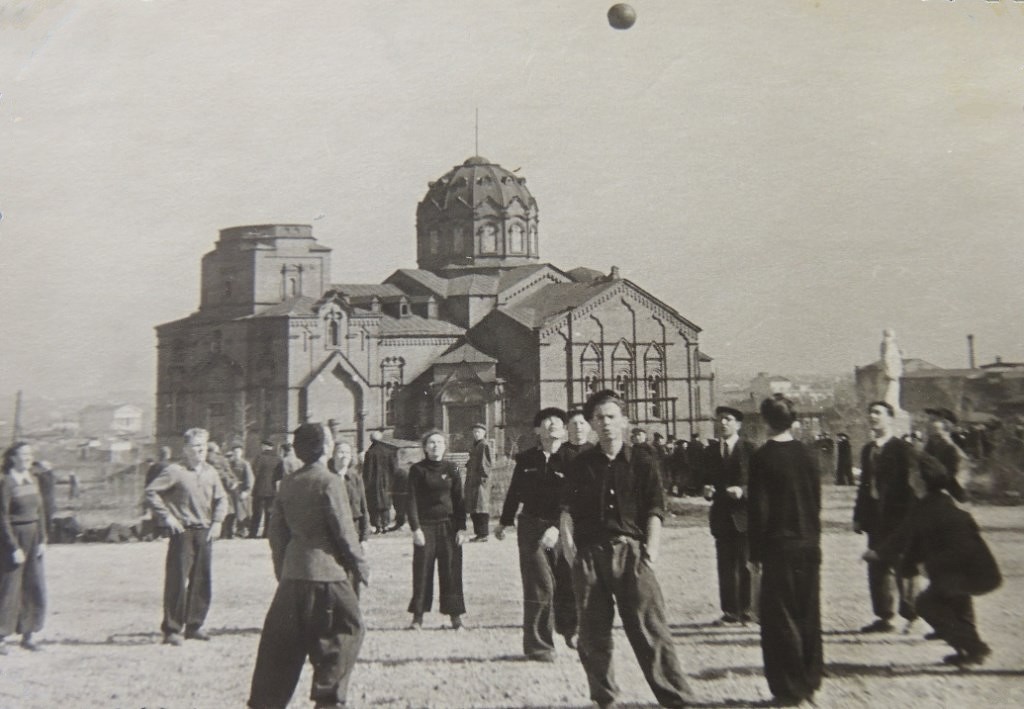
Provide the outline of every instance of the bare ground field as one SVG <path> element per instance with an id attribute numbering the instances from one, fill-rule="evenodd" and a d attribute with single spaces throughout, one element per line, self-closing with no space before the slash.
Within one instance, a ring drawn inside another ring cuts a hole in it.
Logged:
<path id="1" fill-rule="evenodd" d="M 214 600 L 207 626 L 213 642 L 189 641 L 177 648 L 160 644 L 161 593 L 165 542 L 52 546 L 47 557 L 50 609 L 41 652 L 31 653 L 14 646 L 0 661 L 0 708 L 105 707 L 130 709 L 244 707 L 263 618 L 275 587 L 266 541 L 241 539 L 217 542 L 214 553 Z M 554 664 L 527 663 L 521 658 L 521 592 L 514 539 L 466 545 L 465 560 L 468 632 L 442 629 L 443 616 L 428 614 L 423 632 L 407 631 L 412 539 L 407 530 L 370 540 L 373 584 L 363 595 L 363 611 L 369 630 L 351 683 L 350 704 L 360 707 L 516 708 L 589 706 L 585 677 L 575 654 L 565 649 Z M 927 628 L 919 623 L 909 635 L 862 636 L 853 631 L 871 618 L 862 553 L 865 539 L 848 530 L 853 488 L 826 488 L 822 590 L 827 676 L 815 702 L 820 707 L 1024 707 L 1024 507 L 976 507 L 972 509 L 1004 570 L 1004 587 L 976 601 L 979 627 L 995 653 L 984 666 L 966 672 L 940 664 L 947 647 L 921 638 Z M 677 501 L 667 527 L 658 570 L 680 658 L 703 707 L 751 707 L 771 697 L 763 678 L 757 626 L 715 629 L 707 624 L 718 616 L 713 545 L 706 526 L 706 509 L 701 501 Z M 616 628 L 616 664 L 625 706 L 656 707 L 620 628 Z M 290 707 L 308 707 L 310 672 L 307 666 Z"/>

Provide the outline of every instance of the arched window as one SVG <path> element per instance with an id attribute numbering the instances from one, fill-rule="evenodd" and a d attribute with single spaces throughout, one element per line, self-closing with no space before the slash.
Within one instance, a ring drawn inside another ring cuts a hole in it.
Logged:
<path id="1" fill-rule="evenodd" d="M 614 390 L 628 403 L 635 397 L 634 380 L 633 353 L 628 343 L 621 339 L 612 352 L 612 380 Z"/>
<path id="2" fill-rule="evenodd" d="M 523 253 L 525 249 L 524 230 L 522 224 L 515 222 L 508 227 L 508 252 L 518 254 Z"/>
<path id="3" fill-rule="evenodd" d="M 646 396 L 648 400 L 648 410 L 651 417 L 657 419 L 662 417 L 664 410 L 664 404 L 662 400 L 665 396 L 664 354 L 662 348 L 657 344 L 652 342 L 646 349 L 644 355 L 644 368 L 646 387 Z"/>
<path id="4" fill-rule="evenodd" d="M 298 281 L 294 276 L 289 279 L 289 293 L 292 298 L 298 295 Z"/>
<path id="5" fill-rule="evenodd" d="M 397 426 L 397 399 L 403 385 L 404 365 L 404 359 L 400 357 L 386 357 L 381 363 L 381 374 L 384 421 L 386 426 Z"/>
<path id="6" fill-rule="evenodd" d="M 491 222 L 480 226 L 476 232 L 479 239 L 479 250 L 481 254 L 493 254 L 497 252 L 497 226 Z"/>
<path id="7" fill-rule="evenodd" d="M 341 343 L 340 328 L 340 323 L 335 319 L 329 320 L 328 331 L 328 336 L 331 347 L 339 347 Z"/>
<path id="8" fill-rule="evenodd" d="M 591 341 L 585 347 L 581 355 L 580 366 L 580 375 L 582 383 L 581 400 L 585 399 L 600 389 L 602 380 L 601 373 L 601 356 L 599 348 Z"/>

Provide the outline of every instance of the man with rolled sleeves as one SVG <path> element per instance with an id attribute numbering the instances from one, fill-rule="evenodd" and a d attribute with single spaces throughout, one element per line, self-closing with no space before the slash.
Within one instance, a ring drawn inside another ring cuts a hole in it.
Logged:
<path id="1" fill-rule="evenodd" d="M 555 632 L 563 636 L 568 647 L 576 648 L 576 611 L 572 588 L 572 570 L 558 544 L 561 493 L 567 457 L 562 450 L 565 436 L 566 411 L 550 406 L 538 412 L 533 421 L 540 445 L 518 454 L 495 536 L 499 541 L 504 538 L 506 528 L 516 525 L 524 600 L 523 617 L 523 649 L 527 659 L 544 662 L 554 661 L 556 652 L 553 637 Z M 523 508 L 515 522 L 521 504 Z"/>
<path id="2" fill-rule="evenodd" d="M 217 471 L 206 460 L 209 435 L 205 429 L 194 428 L 184 432 L 184 464 L 174 463 L 163 469 L 146 488 L 146 502 L 170 534 L 168 546 L 164 592 L 164 618 L 161 626 L 165 644 L 179 646 L 184 638 L 205 641 L 211 639 L 202 627 L 210 606 L 212 591 L 211 565 L 213 541 L 220 537 L 221 525 L 228 511 L 228 499 Z"/>
<path id="3" fill-rule="evenodd" d="M 349 679 L 366 632 L 356 590 L 360 584 L 368 584 L 370 576 L 353 521 L 344 481 L 326 467 L 334 446 L 330 431 L 320 423 L 305 423 L 294 432 L 295 453 L 306 465 L 284 478 L 274 502 L 269 539 L 278 586 L 264 622 L 247 705 L 253 709 L 278 709 L 288 706 L 308 655 L 314 670 L 310 697 L 318 709 L 332 709 L 345 706 Z"/>
<path id="4" fill-rule="evenodd" d="M 472 428 L 473 445 L 467 462 L 464 487 L 466 508 L 472 521 L 474 534 L 470 542 L 485 542 L 489 540 L 490 478 L 493 462 L 493 457 L 487 438 L 487 426 L 482 423 L 475 423 Z"/>
<path id="5" fill-rule="evenodd" d="M 714 624 L 744 623 L 753 619 L 753 588 L 755 584 L 748 567 L 749 557 L 748 530 L 748 488 L 750 459 L 755 447 L 739 435 L 744 417 L 742 412 L 732 407 L 720 406 L 715 412 L 721 434 L 716 446 L 709 446 L 706 452 L 706 481 L 703 495 L 711 502 L 709 516 L 711 533 L 715 540 L 720 603 L 723 614 Z"/>
<path id="6" fill-rule="evenodd" d="M 564 553 L 571 560 L 579 626 L 578 653 L 587 676 L 591 699 L 601 707 L 613 707 L 619 691 L 612 668 L 613 645 L 612 624 L 616 604 L 627 637 L 646 679 L 661 707 L 684 707 L 693 701 L 691 692 L 679 665 L 666 617 L 663 597 L 654 570 L 658 561 L 665 495 L 654 461 L 646 450 L 627 447 L 623 441 L 628 421 L 625 402 L 614 391 L 604 390 L 591 395 L 583 409 L 598 437 L 598 447 L 582 452 L 569 465 L 563 490 L 560 532 Z"/>

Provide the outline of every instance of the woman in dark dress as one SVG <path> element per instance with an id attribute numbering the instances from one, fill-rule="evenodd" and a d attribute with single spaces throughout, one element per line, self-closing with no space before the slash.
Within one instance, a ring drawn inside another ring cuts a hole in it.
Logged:
<path id="1" fill-rule="evenodd" d="M 436 430 L 427 433 L 422 440 L 425 458 L 411 466 L 408 479 L 408 520 L 413 533 L 413 595 L 407 610 L 413 614 L 411 629 L 421 629 L 425 612 L 432 609 L 434 570 L 436 561 L 440 589 L 439 604 L 441 613 L 450 616 L 452 629 L 460 630 L 463 626 L 461 615 L 465 613 L 462 574 L 462 545 L 466 538 L 466 510 L 464 502 L 462 482 L 455 464 L 443 459 L 446 448 L 445 434 Z"/>
<path id="2" fill-rule="evenodd" d="M 762 401 L 760 412 L 769 429 L 769 440 L 751 457 L 749 477 L 749 538 L 751 564 L 762 567 L 760 602 L 761 640 L 766 678 L 777 705 L 794 706 L 811 699 L 820 686 L 823 670 L 823 650 L 820 613 L 820 512 L 821 508 L 820 483 L 814 452 L 793 438 L 790 428 L 795 418 L 792 402 L 781 396 Z"/>
<path id="3" fill-rule="evenodd" d="M 24 442 L 17 442 L 4 452 L 0 480 L 0 654 L 7 654 L 2 642 L 6 636 L 16 632 L 22 635 L 21 647 L 30 650 L 39 649 L 31 637 L 43 627 L 46 597 L 43 564 L 43 557 L 46 539 L 42 497 L 36 480 L 30 471 L 34 458 L 31 446 Z"/>

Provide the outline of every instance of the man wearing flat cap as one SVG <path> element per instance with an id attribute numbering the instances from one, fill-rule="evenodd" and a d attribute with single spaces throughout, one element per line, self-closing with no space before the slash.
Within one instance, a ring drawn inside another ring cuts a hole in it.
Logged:
<path id="1" fill-rule="evenodd" d="M 474 536 L 470 542 L 485 542 L 489 540 L 490 476 L 493 465 L 493 457 L 487 437 L 487 426 L 482 423 L 475 423 L 471 430 L 473 443 L 467 463 L 465 481 L 465 504 L 473 524 Z"/>
<path id="2" fill-rule="evenodd" d="M 958 481 L 956 476 L 961 468 L 966 465 L 967 455 L 953 440 L 952 433 L 958 422 L 956 415 L 950 410 L 946 408 L 929 408 L 924 411 L 929 417 L 929 427 L 927 439 L 924 448 L 924 452 L 937 459 L 944 466 L 949 478 L 947 490 L 951 496 L 958 501 L 965 502 L 967 498 L 966 493 Z"/>
<path id="3" fill-rule="evenodd" d="M 742 412 L 732 407 L 720 406 L 715 412 L 720 435 L 717 445 L 709 446 L 706 452 L 706 481 L 703 496 L 712 502 L 709 515 L 711 535 L 715 538 L 720 601 L 723 614 L 716 624 L 742 623 L 753 619 L 753 592 L 749 561 L 747 497 L 750 459 L 755 447 L 739 435 L 744 417 Z"/>

